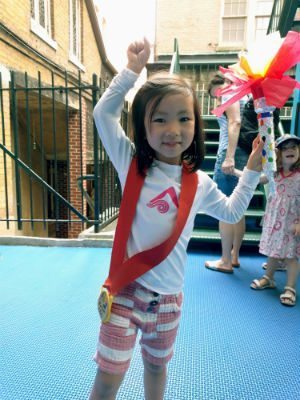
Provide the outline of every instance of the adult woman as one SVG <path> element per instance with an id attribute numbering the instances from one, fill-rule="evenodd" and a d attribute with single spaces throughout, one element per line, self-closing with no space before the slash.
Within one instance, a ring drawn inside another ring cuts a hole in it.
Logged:
<path id="1" fill-rule="evenodd" d="M 228 196 L 232 193 L 238 182 L 238 178 L 233 175 L 234 168 L 242 170 L 246 165 L 248 157 L 247 153 L 237 145 L 238 141 L 241 123 L 241 118 L 245 104 L 248 99 L 244 98 L 230 105 L 222 116 L 218 118 L 220 129 L 219 143 L 216 161 L 214 171 L 214 180 L 217 184 L 219 189 Z M 228 224 L 219 220 L 219 230 L 221 238 L 222 254 L 220 260 L 208 261 L 205 262 L 205 267 L 212 270 L 227 273 L 233 273 L 233 267 L 239 267 L 239 252 L 245 232 L 245 217 L 235 224 Z M 217 97 L 217 90 L 225 87 L 232 82 L 219 72 L 211 79 L 208 89 L 209 95 L 213 98 L 218 97 L 219 101 L 223 103 L 228 100 L 228 96 Z"/>

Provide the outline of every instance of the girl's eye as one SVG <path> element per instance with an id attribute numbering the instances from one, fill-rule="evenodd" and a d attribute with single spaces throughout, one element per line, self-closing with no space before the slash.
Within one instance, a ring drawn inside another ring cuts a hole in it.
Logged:
<path id="1" fill-rule="evenodd" d="M 190 121 L 190 118 L 186 116 L 185 117 L 181 117 L 180 120 L 180 122 L 185 122 Z"/>
<path id="2" fill-rule="evenodd" d="M 286 151 L 290 149 L 294 150 L 298 147 L 296 145 L 293 145 L 289 146 L 282 146 L 282 151 Z"/>
<path id="3" fill-rule="evenodd" d="M 157 123 L 163 123 L 166 121 L 162 118 L 160 118 L 156 117 L 158 118 L 154 118 L 153 117 L 152 122 Z"/>

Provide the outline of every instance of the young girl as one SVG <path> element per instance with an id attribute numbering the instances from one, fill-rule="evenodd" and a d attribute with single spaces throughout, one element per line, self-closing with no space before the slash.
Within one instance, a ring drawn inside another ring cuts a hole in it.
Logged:
<path id="1" fill-rule="evenodd" d="M 142 331 L 140 342 L 144 366 L 144 387 L 146 400 L 163 400 L 166 381 L 166 365 L 172 356 L 181 313 L 183 280 L 187 246 L 194 224 L 196 213 L 202 210 L 214 217 L 232 223 L 237 222 L 245 212 L 259 180 L 263 142 L 259 137 L 254 141 L 253 150 L 236 190 L 228 199 L 204 172 L 198 170 L 204 155 L 204 141 L 198 102 L 194 91 L 188 82 L 179 76 L 162 73 L 151 77 L 136 93 L 132 106 L 132 120 L 134 143 L 126 136 L 119 122 L 125 96 L 132 87 L 146 64 L 150 54 L 149 41 L 133 42 L 127 49 L 128 65 L 116 76 L 95 107 L 94 118 L 101 140 L 118 173 L 123 192 L 123 196 L 113 248 L 109 275 L 102 288 L 99 300 L 99 310 L 102 320 L 95 360 L 98 368 L 90 399 L 114 399 L 130 363 L 138 331 Z"/>
<path id="2" fill-rule="evenodd" d="M 263 229 L 259 249 L 260 253 L 268 256 L 266 273 L 262 278 L 254 280 L 250 285 L 252 289 L 259 290 L 270 288 L 275 288 L 275 283 L 273 277 L 279 262 L 283 259 L 287 269 L 287 281 L 283 292 L 280 296 L 280 300 L 283 305 L 290 306 L 294 306 L 296 302 L 296 284 L 300 266 L 298 260 L 300 256 L 300 138 L 286 134 L 276 140 L 277 156 L 277 171 L 275 179 L 276 185 L 276 193 L 268 198 L 263 225 Z"/>

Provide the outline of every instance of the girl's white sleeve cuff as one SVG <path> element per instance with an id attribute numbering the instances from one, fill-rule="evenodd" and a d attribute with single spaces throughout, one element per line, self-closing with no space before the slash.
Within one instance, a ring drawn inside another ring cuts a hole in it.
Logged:
<path id="1" fill-rule="evenodd" d="M 244 167 L 242 176 L 240 178 L 244 184 L 250 187 L 256 188 L 257 184 L 258 185 L 261 173 L 253 170 L 251 170 L 246 167 Z"/>

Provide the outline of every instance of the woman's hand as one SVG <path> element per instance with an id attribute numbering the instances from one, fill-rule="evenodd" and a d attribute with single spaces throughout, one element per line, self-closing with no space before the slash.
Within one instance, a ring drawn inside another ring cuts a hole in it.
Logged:
<path id="1" fill-rule="evenodd" d="M 258 134 L 256 138 L 253 140 L 252 147 L 252 151 L 250 155 L 247 163 L 247 167 L 249 170 L 253 170 L 259 172 L 263 171 L 262 170 L 262 153 L 265 141 L 263 137 L 262 139 L 259 134 Z"/>
<path id="2" fill-rule="evenodd" d="M 227 156 L 222 164 L 221 168 L 224 174 L 228 174 L 230 175 L 234 173 L 234 171 L 235 163 L 234 158 L 228 157 Z"/>
<path id="3" fill-rule="evenodd" d="M 130 44 L 127 50 L 127 60 L 128 58 L 127 68 L 138 74 L 140 74 L 143 69 L 147 63 L 148 60 L 150 55 L 150 45 L 149 41 L 145 38 L 144 37 L 143 41 L 136 41 Z"/>

